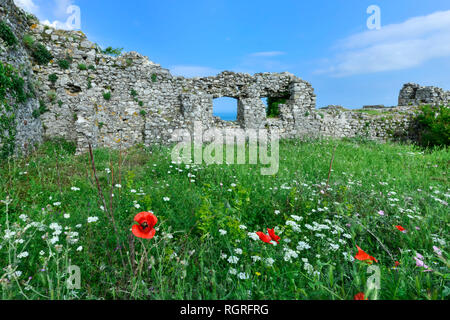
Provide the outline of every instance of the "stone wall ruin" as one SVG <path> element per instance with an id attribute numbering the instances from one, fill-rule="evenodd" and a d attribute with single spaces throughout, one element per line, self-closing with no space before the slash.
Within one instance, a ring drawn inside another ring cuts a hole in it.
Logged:
<path id="1" fill-rule="evenodd" d="M 187 78 L 174 76 L 166 69 L 135 52 L 130 52 L 114 57 L 104 54 L 99 46 L 89 40 L 82 32 L 58 30 L 39 24 L 14 5 L 12 0 L 1 0 L 0 18 L 10 24 L 20 43 L 25 34 L 31 35 L 35 41 L 43 43 L 55 58 L 46 65 L 37 65 L 20 44 L 17 49 L 6 49 L 0 38 L 1 62 L 11 63 L 11 57 L 19 55 L 24 65 L 28 66 L 28 74 L 36 83 L 36 97 L 20 109 L 17 145 L 21 149 L 30 142 L 38 143 L 44 138 L 61 137 L 76 143 L 78 153 L 86 151 L 89 142 L 95 147 L 125 148 L 138 144 L 150 145 L 171 143 L 174 129 L 192 129 L 194 122 L 200 121 L 204 128 L 278 129 L 284 138 L 320 137 L 345 137 L 364 136 L 371 139 L 387 140 L 397 132 L 407 130 L 416 111 L 415 105 L 440 100 L 449 103 L 449 93 L 436 88 L 430 89 L 411 84 L 406 84 L 400 93 L 399 107 L 349 110 L 336 106 L 316 109 L 316 97 L 310 83 L 290 73 L 260 73 L 252 75 L 225 71 L 215 76 L 198 78 Z M 225 121 L 213 116 L 213 99 L 222 97 L 236 98 L 238 102 L 237 121 Z M 285 104 L 279 105 L 280 115 L 276 118 L 267 117 L 266 107 L 260 98 L 289 97 Z M 48 110 L 35 119 L 29 115 L 38 108 L 38 100 L 44 102 Z M 62 60 L 69 62 L 69 68 L 65 69 L 59 65 Z M 52 83 L 50 76 L 58 80 Z M 22 125 L 28 119 L 28 126 Z"/>

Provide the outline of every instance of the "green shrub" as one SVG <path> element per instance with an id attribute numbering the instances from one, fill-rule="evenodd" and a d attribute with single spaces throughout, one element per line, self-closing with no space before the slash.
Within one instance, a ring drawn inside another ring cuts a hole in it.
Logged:
<path id="1" fill-rule="evenodd" d="M 63 101 L 62 100 L 58 100 L 58 102 L 57 102 L 59 107 L 62 107 L 63 103 Z"/>
<path id="2" fill-rule="evenodd" d="M 132 97 L 136 97 L 138 94 L 136 90 L 132 89 L 130 93 L 130 94 Z"/>
<path id="3" fill-rule="evenodd" d="M 44 114 L 44 113 L 49 111 L 44 101 L 43 100 L 39 100 L 39 107 L 40 108 L 33 110 L 32 114 L 33 118 L 37 119 L 40 115 Z"/>
<path id="4" fill-rule="evenodd" d="M 93 66 L 92 64 L 88 66 L 88 69 L 91 70 L 95 70 L 96 69 L 94 65 Z"/>
<path id="5" fill-rule="evenodd" d="M 84 64 L 78 64 L 79 71 L 80 70 L 87 70 L 87 66 Z"/>
<path id="6" fill-rule="evenodd" d="M 111 46 L 102 51 L 103 54 L 106 54 L 112 56 L 118 56 L 122 54 L 123 48 L 112 48 Z"/>
<path id="7" fill-rule="evenodd" d="M 11 155 L 14 152 L 16 144 L 16 111 L 18 107 L 18 103 L 26 101 L 29 95 L 25 90 L 25 82 L 19 75 L 16 69 L 10 65 L 0 61 L 0 159 L 5 159 Z M 11 102 L 9 98 L 13 98 Z"/>
<path id="8" fill-rule="evenodd" d="M 49 63 L 53 58 L 52 54 L 49 52 L 45 46 L 39 43 L 33 47 L 32 51 L 32 55 L 36 62 L 41 65 L 45 65 Z"/>
<path id="9" fill-rule="evenodd" d="M 111 98 L 111 92 L 106 92 L 102 94 L 104 95 L 103 96 L 105 100 L 109 101 Z"/>
<path id="10" fill-rule="evenodd" d="M 39 109 L 35 109 L 34 111 L 33 109 L 32 115 L 34 119 L 37 119 L 40 115 Z"/>
<path id="11" fill-rule="evenodd" d="M 55 100 L 57 96 L 56 92 L 54 90 L 50 90 L 47 94 L 47 96 L 51 102 L 55 101 Z"/>
<path id="12" fill-rule="evenodd" d="M 145 110 L 141 110 L 140 113 L 140 115 L 144 117 L 147 113 L 146 112 Z"/>
<path id="13" fill-rule="evenodd" d="M 157 82 L 157 76 L 154 72 L 154 74 L 152 74 L 151 78 L 152 82 Z"/>
<path id="14" fill-rule="evenodd" d="M 418 137 L 417 141 L 420 146 L 427 147 L 438 147 L 449 146 L 450 142 L 450 108 L 447 106 L 430 106 L 429 105 L 420 107 L 422 112 L 416 116 L 417 131 Z"/>
<path id="15" fill-rule="evenodd" d="M 17 45 L 17 39 L 14 34 L 11 30 L 9 26 L 3 21 L 0 21 L 0 38 L 4 40 L 8 46 L 14 46 L 16 43 Z"/>
<path id="16" fill-rule="evenodd" d="M 142 107 L 144 105 L 143 101 L 139 101 L 138 104 L 138 105 Z"/>
<path id="17" fill-rule="evenodd" d="M 31 35 L 27 34 L 26 33 L 23 37 L 23 42 L 26 47 L 30 49 L 32 49 L 34 45 L 35 41 L 33 37 Z"/>
<path id="18" fill-rule="evenodd" d="M 288 98 L 289 98 L 288 94 L 285 95 L 281 97 L 271 97 L 267 98 L 267 117 L 279 117 L 280 113 L 279 106 L 279 104 L 285 104 Z"/>
<path id="19" fill-rule="evenodd" d="M 54 73 L 52 74 L 50 74 L 48 78 L 50 82 L 54 85 L 58 79 L 58 76 Z"/>
<path id="20" fill-rule="evenodd" d="M 49 110 L 46 105 L 44 101 L 43 100 L 39 100 L 39 110 L 40 114 L 44 114 L 44 113 L 49 111 Z"/>
<path id="21" fill-rule="evenodd" d="M 68 60 L 64 59 L 60 59 L 59 61 L 58 59 L 58 64 L 60 68 L 66 70 L 70 68 L 70 62 Z"/>

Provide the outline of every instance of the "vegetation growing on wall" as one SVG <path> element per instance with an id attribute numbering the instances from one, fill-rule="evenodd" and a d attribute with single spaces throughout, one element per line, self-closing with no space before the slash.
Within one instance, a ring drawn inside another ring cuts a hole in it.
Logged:
<path id="1" fill-rule="evenodd" d="M 17 39 L 11 29 L 4 21 L 0 20 L 0 38 L 4 40 L 8 46 L 13 46 L 18 43 Z"/>
<path id="2" fill-rule="evenodd" d="M 121 55 L 123 50 L 123 48 L 112 48 L 111 46 L 109 47 L 108 47 L 104 50 L 102 50 L 102 53 L 105 54 L 116 57 Z"/>
<path id="3" fill-rule="evenodd" d="M 0 62 L 0 159 L 5 159 L 13 153 L 15 148 L 16 134 L 16 111 L 19 103 L 22 103 L 26 101 L 28 96 L 25 91 L 25 81 L 19 75 L 16 69 L 14 69 L 11 65 Z"/>
<path id="4" fill-rule="evenodd" d="M 32 49 L 33 46 L 35 42 L 33 37 L 31 35 L 27 34 L 26 33 L 23 37 L 23 43 L 27 48 Z"/>
<path id="5" fill-rule="evenodd" d="M 34 39 L 31 35 L 27 34 L 25 34 L 22 40 L 25 47 L 31 51 L 31 55 L 37 63 L 41 65 L 45 65 L 49 63 L 53 58 L 52 54 L 50 53 L 44 45 L 40 43 L 36 43 Z"/>
<path id="6" fill-rule="evenodd" d="M 40 100 L 39 103 L 39 109 L 37 109 L 33 111 L 32 115 L 34 118 L 38 118 L 38 117 L 46 112 L 50 111 L 49 110 L 46 105 L 44 101 L 42 100 Z"/>
<path id="7" fill-rule="evenodd" d="M 57 80 L 58 80 L 58 76 L 54 73 L 53 73 L 49 75 L 48 78 L 50 82 L 51 82 L 54 86 Z"/>
<path id="8" fill-rule="evenodd" d="M 420 108 L 422 112 L 417 115 L 416 120 L 418 131 L 418 144 L 424 147 L 435 147 L 450 146 L 450 106 L 436 106 L 436 107 L 427 105 Z"/>
<path id="9" fill-rule="evenodd" d="M 60 59 L 58 62 L 59 67 L 64 70 L 66 70 L 70 68 L 70 62 L 66 59 Z"/>
<path id="10" fill-rule="evenodd" d="M 45 65 L 49 63 L 53 58 L 53 56 L 47 49 L 43 44 L 39 43 L 33 45 L 31 54 L 37 63 L 41 65 Z"/>
<path id="11" fill-rule="evenodd" d="M 111 99 L 111 92 L 104 92 L 103 95 L 104 99 L 108 101 Z"/>
<path id="12" fill-rule="evenodd" d="M 267 98 L 267 105 L 268 103 L 267 112 L 267 117 L 279 117 L 280 113 L 279 106 L 281 104 L 285 104 L 288 99 L 289 99 L 289 95 L 287 94 L 282 97 L 271 97 Z"/>

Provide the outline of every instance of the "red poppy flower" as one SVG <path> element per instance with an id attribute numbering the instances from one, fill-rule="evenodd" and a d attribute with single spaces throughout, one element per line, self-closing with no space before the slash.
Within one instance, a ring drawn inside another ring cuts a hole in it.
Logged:
<path id="1" fill-rule="evenodd" d="M 400 263 L 399 261 L 395 261 L 395 267 L 397 267 L 401 264 Z"/>
<path id="2" fill-rule="evenodd" d="M 379 262 L 378 261 L 378 260 L 374 258 L 375 257 L 369 255 L 365 252 L 358 246 L 355 246 L 358 248 L 358 252 L 355 256 L 355 259 L 357 259 L 361 261 L 366 261 L 370 263 L 372 263 L 371 261 Z"/>
<path id="3" fill-rule="evenodd" d="M 399 231 L 404 232 L 405 230 L 402 226 L 398 225 L 396 226 L 395 226 Z"/>
<path id="4" fill-rule="evenodd" d="M 354 300 L 367 300 L 365 297 L 364 292 L 361 292 L 359 293 L 354 296 Z"/>
<path id="5" fill-rule="evenodd" d="M 270 236 L 272 240 L 277 242 L 278 243 L 280 242 L 278 241 L 280 238 L 279 236 L 275 235 L 274 229 L 269 229 L 269 228 L 267 229 Z"/>
<path id="6" fill-rule="evenodd" d="M 154 237 L 156 231 L 154 228 L 157 222 L 157 217 L 151 212 L 142 212 L 137 214 L 134 218 L 134 220 L 139 224 L 137 225 L 133 225 L 132 228 L 132 233 L 137 237 L 146 239 L 150 239 Z"/>
<path id="7" fill-rule="evenodd" d="M 265 234 L 262 232 L 259 231 L 257 232 L 256 233 L 263 242 L 270 243 L 271 239 L 272 240 L 270 236 Z"/>

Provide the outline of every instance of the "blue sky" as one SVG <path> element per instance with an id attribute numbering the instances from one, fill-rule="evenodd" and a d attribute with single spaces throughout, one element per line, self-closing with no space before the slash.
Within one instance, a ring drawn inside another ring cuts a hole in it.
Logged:
<path id="1" fill-rule="evenodd" d="M 311 83 L 315 90 L 318 107 L 334 104 L 350 108 L 357 108 L 370 104 L 395 105 L 403 83 L 414 82 L 424 85 L 434 85 L 450 90 L 450 0 L 369 0 L 318 0 L 312 1 L 290 0 L 262 0 L 256 1 L 244 0 L 167 0 L 163 1 L 143 0 L 15 0 L 18 4 L 37 15 L 40 20 L 65 22 L 69 15 L 65 9 L 71 4 L 81 8 L 81 28 L 91 40 L 102 46 L 123 47 L 125 51 L 138 51 L 177 75 L 194 76 L 214 75 L 223 70 L 251 73 L 288 71 Z M 369 16 L 367 9 L 371 4 L 380 7 L 381 30 L 369 30 L 366 23 Z M 222 102 L 217 108 L 223 113 L 236 108 Z"/>

